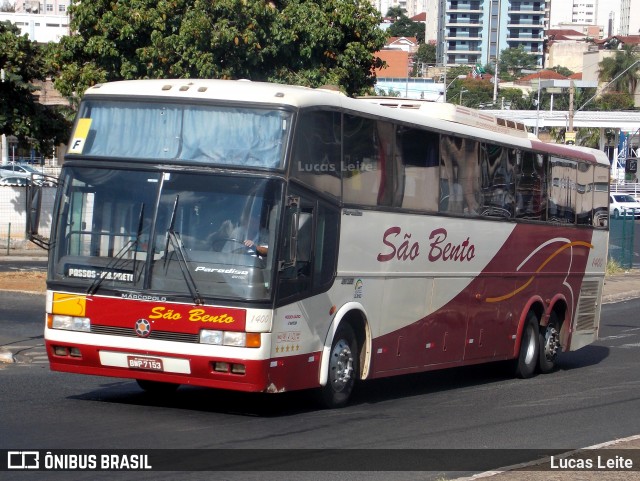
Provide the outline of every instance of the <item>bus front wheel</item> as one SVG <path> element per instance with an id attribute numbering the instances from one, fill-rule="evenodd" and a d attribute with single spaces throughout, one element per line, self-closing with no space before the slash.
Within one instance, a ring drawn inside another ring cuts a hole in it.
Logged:
<path id="1" fill-rule="evenodd" d="M 327 384 L 320 389 L 320 401 L 323 406 L 329 408 L 337 408 L 346 405 L 352 393 L 355 383 L 358 371 L 358 347 L 353 329 L 347 324 L 341 324 L 336 332 L 331 348 L 329 362 Z"/>
<path id="2" fill-rule="evenodd" d="M 561 325 L 559 321 L 558 316 L 555 312 L 552 312 L 547 326 L 540 329 L 539 336 L 539 364 L 540 372 L 545 373 L 551 372 L 556 368 L 558 356 L 561 350 L 560 339 L 560 333 Z"/>
<path id="3" fill-rule="evenodd" d="M 539 325 L 536 315 L 530 311 L 527 315 L 523 330 L 520 348 L 518 357 L 515 361 L 515 373 L 518 378 L 526 379 L 532 377 L 538 365 L 539 357 Z"/>

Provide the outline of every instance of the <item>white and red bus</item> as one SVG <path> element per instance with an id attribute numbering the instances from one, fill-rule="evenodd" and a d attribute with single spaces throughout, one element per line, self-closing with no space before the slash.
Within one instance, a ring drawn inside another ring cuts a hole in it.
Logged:
<path id="1" fill-rule="evenodd" d="M 577 349 L 597 340 L 607 250 L 609 161 L 601 151 L 540 142 L 521 126 L 466 109 L 394 99 L 352 98 L 326 90 L 244 81 L 192 80 L 142 80 L 95 85 L 83 97 L 59 181 L 50 242 L 45 338 L 51 370 L 135 379 L 144 390 L 160 392 L 185 384 L 269 394 L 316 387 L 326 406 L 345 405 L 356 381 L 500 360 L 509 361 L 520 378 L 554 370 L 559 353 Z"/>

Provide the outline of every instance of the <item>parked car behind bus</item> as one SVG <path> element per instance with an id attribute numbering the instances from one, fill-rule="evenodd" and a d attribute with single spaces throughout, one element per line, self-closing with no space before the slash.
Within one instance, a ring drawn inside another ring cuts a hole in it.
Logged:
<path id="1" fill-rule="evenodd" d="M 633 216 L 636 218 L 640 218 L 640 202 L 635 199 L 631 194 L 624 194 L 612 193 L 610 196 L 610 214 L 615 217 L 623 215 L 626 216 Z"/>

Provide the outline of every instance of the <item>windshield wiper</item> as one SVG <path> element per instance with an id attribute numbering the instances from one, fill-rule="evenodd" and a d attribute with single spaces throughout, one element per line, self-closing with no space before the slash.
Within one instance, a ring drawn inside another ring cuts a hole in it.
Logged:
<path id="1" fill-rule="evenodd" d="M 182 274 L 193 300 L 196 305 L 203 305 L 204 301 L 199 291 L 195 281 L 189 270 L 188 262 L 191 262 L 186 253 L 180 234 L 174 228 L 176 212 L 179 200 L 179 195 L 176 195 L 168 230 L 166 234 L 165 255 L 165 267 L 169 257 L 168 253 L 169 243 L 173 248 Z"/>
<path id="2" fill-rule="evenodd" d="M 136 262 L 137 258 L 137 248 L 140 242 L 143 227 L 144 203 L 141 206 L 139 217 L 138 226 L 135 239 L 129 239 L 125 245 L 120 249 L 89 287 L 87 291 L 87 295 L 94 295 L 97 291 L 106 277 L 112 272 L 119 267 L 119 263 L 124 257 L 128 253 L 135 247 L 133 262 L 133 273 L 135 273 Z"/>

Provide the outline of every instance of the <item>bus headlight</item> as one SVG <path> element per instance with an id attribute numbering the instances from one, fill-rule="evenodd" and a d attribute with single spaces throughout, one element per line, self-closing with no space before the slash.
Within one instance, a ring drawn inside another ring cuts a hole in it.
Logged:
<path id="1" fill-rule="evenodd" d="M 222 345 L 222 335 L 223 331 L 205 330 L 200 330 L 200 343 L 218 345 Z"/>
<path id="2" fill-rule="evenodd" d="M 69 330 L 73 331 L 90 332 L 91 326 L 90 318 L 82 317 L 59 315 L 52 315 L 51 329 L 56 329 Z"/>
<path id="3" fill-rule="evenodd" d="M 223 345 L 229 346 L 242 347 L 246 347 L 246 333 L 244 332 L 225 331 L 223 339 Z"/>
<path id="4" fill-rule="evenodd" d="M 220 345 L 236 347 L 250 347 L 255 348 L 261 346 L 261 340 L 260 333 L 251 333 L 231 331 L 221 331 L 204 329 L 200 331 L 200 343 L 215 345 Z"/>

